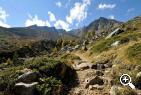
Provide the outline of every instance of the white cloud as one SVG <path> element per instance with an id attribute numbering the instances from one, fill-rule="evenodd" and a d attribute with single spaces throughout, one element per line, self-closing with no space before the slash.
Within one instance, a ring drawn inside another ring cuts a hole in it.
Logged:
<path id="1" fill-rule="evenodd" d="M 54 25 L 57 29 L 64 29 L 68 31 L 71 30 L 69 28 L 69 24 L 66 22 L 62 20 L 59 20 L 57 21 L 56 22 Z"/>
<path id="2" fill-rule="evenodd" d="M 0 21 L 0 26 L 8 28 L 10 28 L 10 25 L 7 24 L 2 21 Z"/>
<path id="3" fill-rule="evenodd" d="M 73 24 L 74 21 L 76 21 L 80 23 L 82 21 L 86 18 L 87 18 L 87 9 L 90 4 L 91 4 L 91 0 L 83 0 L 83 2 L 82 3 L 78 2 L 75 3 L 73 8 L 71 10 L 70 8 L 70 13 L 67 17 L 66 15 L 66 21 L 71 24 Z"/>
<path id="4" fill-rule="evenodd" d="M 114 15 L 110 15 L 109 18 L 111 19 L 115 19 L 115 16 Z"/>
<path id="5" fill-rule="evenodd" d="M 133 9 L 135 8 L 129 8 L 127 11 L 127 13 L 129 13 L 135 10 Z"/>
<path id="6" fill-rule="evenodd" d="M 62 3 L 59 1 L 55 3 L 57 5 L 55 6 L 62 7 Z"/>
<path id="7" fill-rule="evenodd" d="M 9 28 L 11 26 L 7 24 L 6 23 L 6 18 L 10 15 L 8 14 L 7 14 L 5 10 L 1 7 L 0 8 L 0 26 Z"/>
<path id="8" fill-rule="evenodd" d="M 1 6 L 0 8 L 0 20 L 4 21 L 5 22 L 7 17 L 9 16 L 6 12 Z"/>
<path id="9" fill-rule="evenodd" d="M 51 26 L 48 20 L 44 21 L 38 18 L 38 16 L 36 14 L 33 18 L 30 14 L 29 17 L 30 18 L 26 20 L 25 25 L 26 26 L 36 25 L 41 26 L 46 26 L 50 27 Z"/>
<path id="10" fill-rule="evenodd" d="M 107 9 L 112 9 L 116 7 L 116 4 L 106 4 L 102 3 L 104 4 L 100 3 L 98 6 L 98 9 L 102 10 Z"/>
<path id="11" fill-rule="evenodd" d="M 48 14 L 51 22 L 56 21 L 56 18 L 54 14 L 53 13 L 49 11 Z"/>

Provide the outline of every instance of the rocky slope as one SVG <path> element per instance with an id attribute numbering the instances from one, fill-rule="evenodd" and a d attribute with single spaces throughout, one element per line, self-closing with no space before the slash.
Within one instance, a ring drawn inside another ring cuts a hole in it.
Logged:
<path id="1" fill-rule="evenodd" d="M 95 20 L 89 24 L 89 25 L 84 27 L 80 29 L 75 29 L 71 31 L 70 32 L 76 35 L 79 35 L 79 37 L 88 37 L 93 38 L 95 36 L 100 37 L 104 35 L 106 35 L 121 25 L 123 22 L 118 21 L 110 19 L 105 18 L 103 17 L 98 18 L 100 19 Z"/>

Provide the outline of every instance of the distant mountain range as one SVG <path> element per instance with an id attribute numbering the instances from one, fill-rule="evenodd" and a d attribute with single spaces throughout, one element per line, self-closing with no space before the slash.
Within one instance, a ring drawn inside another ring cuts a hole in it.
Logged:
<path id="1" fill-rule="evenodd" d="M 53 27 L 48 27 L 46 26 L 42 27 L 34 25 L 33 26 L 27 27 L 10 28 L 8 28 L 0 27 L 0 35 L 3 36 L 15 38 L 28 38 L 41 39 L 56 40 L 59 38 L 65 37 L 70 38 L 76 38 L 76 36 L 69 33 L 62 29 L 57 29 Z"/>
<path id="2" fill-rule="evenodd" d="M 35 25 L 27 27 L 20 27 L 8 28 L 0 27 L 0 35 L 16 38 L 33 38 L 40 39 L 57 40 L 59 38 L 76 38 L 86 36 L 84 35 L 88 32 L 94 32 L 98 35 L 104 32 L 110 32 L 121 24 L 122 24 L 122 22 L 114 20 L 109 19 L 102 17 L 100 17 L 100 18 L 94 21 L 87 26 L 79 29 L 74 29 L 70 31 L 66 31 L 62 29 L 57 29 L 54 27 L 43 26 L 39 26 Z"/>
<path id="3" fill-rule="evenodd" d="M 8 28 L 0 27 L 0 52 L 9 52 L 17 50 L 25 46 L 32 47 L 30 46 L 40 47 L 45 45 L 45 48 L 48 47 L 48 44 L 53 44 L 53 42 L 61 38 L 67 40 L 72 40 L 80 39 L 80 41 L 88 40 L 90 42 L 96 41 L 97 38 L 104 37 L 108 34 L 112 32 L 116 29 L 118 28 L 124 31 L 133 31 L 135 30 L 140 31 L 141 27 L 141 16 L 139 16 L 132 19 L 125 23 L 118 21 L 101 17 L 98 19 L 94 21 L 87 26 L 83 27 L 79 29 L 74 29 L 70 31 L 66 31 L 62 29 L 56 29 L 55 27 L 39 26 L 35 25 L 27 27 L 20 27 Z M 50 42 L 46 42 L 46 41 L 51 40 Z"/>

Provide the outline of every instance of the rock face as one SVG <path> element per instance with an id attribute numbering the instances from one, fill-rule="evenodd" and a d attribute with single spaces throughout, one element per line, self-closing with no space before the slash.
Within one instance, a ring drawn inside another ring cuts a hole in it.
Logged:
<path id="1" fill-rule="evenodd" d="M 38 94 L 35 87 L 38 83 L 36 82 L 34 82 L 30 84 L 28 84 L 20 82 L 20 83 L 15 84 L 14 91 L 15 95 L 38 95 Z"/>
<path id="2" fill-rule="evenodd" d="M 113 36 L 121 33 L 125 31 L 119 29 L 118 27 L 117 29 L 116 29 L 108 35 L 105 39 L 107 39 L 113 37 Z"/>
<path id="3" fill-rule="evenodd" d="M 40 75 L 38 74 L 40 73 L 29 71 L 26 73 L 25 73 L 22 75 L 18 77 L 18 82 L 30 83 L 33 82 L 37 81 Z"/>
<path id="4" fill-rule="evenodd" d="M 103 85 L 104 83 L 103 79 L 99 78 L 101 77 L 96 76 L 96 77 L 89 78 L 85 80 L 85 84 L 84 85 L 86 89 L 87 87 L 88 89 L 89 85 L 93 85 L 98 84 L 99 85 Z"/>

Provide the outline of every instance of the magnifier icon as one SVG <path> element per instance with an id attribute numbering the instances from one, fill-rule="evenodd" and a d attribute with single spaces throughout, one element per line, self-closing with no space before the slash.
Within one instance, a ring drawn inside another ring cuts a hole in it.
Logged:
<path id="1" fill-rule="evenodd" d="M 120 77 L 120 81 L 122 85 L 126 86 L 127 85 L 133 89 L 135 89 L 135 86 L 130 82 L 132 81 L 130 76 L 128 74 L 124 74 Z"/>

